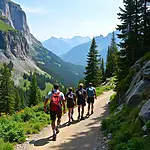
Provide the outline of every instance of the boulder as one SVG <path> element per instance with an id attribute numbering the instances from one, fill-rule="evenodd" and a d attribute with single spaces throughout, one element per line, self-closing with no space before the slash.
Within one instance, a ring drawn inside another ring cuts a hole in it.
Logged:
<path id="1" fill-rule="evenodd" d="M 149 120 L 150 120 L 150 98 L 143 106 L 139 114 L 140 119 L 145 123 Z"/>
<path id="2" fill-rule="evenodd" d="M 122 105 L 118 106 L 114 114 L 115 115 L 119 113 L 123 110 L 124 106 L 124 104 L 120 104 Z"/>
<path id="3" fill-rule="evenodd" d="M 142 95 L 141 97 L 143 91 L 144 91 L 148 88 L 150 84 L 150 80 L 142 80 L 134 86 L 130 91 L 127 91 L 126 96 L 126 102 L 128 106 L 133 107 L 137 106 L 141 103 L 142 99 Z"/>
<path id="4" fill-rule="evenodd" d="M 150 68 L 146 69 L 143 71 L 143 78 L 146 79 L 150 80 Z"/>

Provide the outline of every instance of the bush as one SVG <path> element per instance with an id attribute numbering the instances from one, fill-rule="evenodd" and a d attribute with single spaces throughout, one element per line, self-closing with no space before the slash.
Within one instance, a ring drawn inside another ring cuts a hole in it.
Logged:
<path id="1" fill-rule="evenodd" d="M 37 123 L 33 125 L 33 129 L 39 131 L 41 130 L 41 124 L 39 123 Z"/>
<path id="2" fill-rule="evenodd" d="M 9 143 L 5 143 L 3 139 L 0 139 L 0 150 L 14 150 L 13 145 Z"/>
<path id="3" fill-rule="evenodd" d="M 34 111 L 32 109 L 27 107 L 27 108 L 24 109 L 24 113 L 21 114 L 21 117 L 24 122 L 28 121 L 32 118 L 35 118 Z"/>
<path id="4" fill-rule="evenodd" d="M 109 107 L 110 113 L 114 113 L 117 107 L 118 107 L 117 98 L 117 94 L 116 93 L 112 95 L 110 99 L 110 103 Z"/>
<path id="5" fill-rule="evenodd" d="M 146 61 L 150 60 L 150 52 L 147 52 L 142 58 L 140 62 L 141 64 Z"/>

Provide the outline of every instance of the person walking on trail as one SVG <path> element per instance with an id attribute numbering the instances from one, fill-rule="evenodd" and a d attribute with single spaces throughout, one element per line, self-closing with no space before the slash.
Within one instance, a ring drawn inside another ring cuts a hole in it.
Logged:
<path id="1" fill-rule="evenodd" d="M 63 93 L 59 91 L 59 85 L 57 84 L 54 85 L 54 90 L 53 90 L 50 92 L 48 94 L 45 100 L 44 105 L 44 110 L 46 113 L 46 106 L 49 100 L 50 100 L 50 117 L 52 121 L 52 124 L 51 124 L 53 132 L 53 140 L 56 140 L 56 134 L 60 133 L 59 132 L 58 128 L 60 124 L 62 115 L 62 104 L 63 106 L 63 113 L 66 113 L 65 101 L 65 97 Z M 57 123 L 57 127 L 55 124 L 56 120 L 56 116 L 58 118 Z"/>
<path id="2" fill-rule="evenodd" d="M 88 111 L 87 116 L 91 115 L 90 114 L 90 106 L 91 108 L 91 114 L 93 114 L 94 110 L 93 112 L 94 106 L 94 99 L 97 99 L 96 94 L 96 90 L 92 85 L 92 83 L 89 83 L 89 87 L 86 89 L 87 95 Z"/>
<path id="3" fill-rule="evenodd" d="M 71 120 L 74 121 L 73 116 L 73 111 L 74 107 L 76 104 L 76 97 L 74 93 L 73 92 L 72 88 L 71 86 L 66 94 L 67 105 L 68 111 L 69 123 L 71 123 Z"/>
<path id="4" fill-rule="evenodd" d="M 86 97 L 86 90 L 83 89 L 83 85 L 84 86 L 81 82 L 79 85 L 79 89 L 77 89 L 76 94 L 77 99 L 78 111 L 78 121 L 80 118 L 80 109 L 82 108 L 81 116 L 81 120 L 85 119 L 84 118 L 83 116 L 84 114 L 84 108 L 86 105 L 86 101 L 85 103 Z"/>

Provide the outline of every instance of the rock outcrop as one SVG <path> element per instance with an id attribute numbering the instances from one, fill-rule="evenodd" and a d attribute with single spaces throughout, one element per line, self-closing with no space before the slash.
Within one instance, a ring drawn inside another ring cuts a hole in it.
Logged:
<path id="1" fill-rule="evenodd" d="M 142 121 L 145 123 L 149 120 L 150 120 L 150 100 L 148 100 L 142 107 L 141 111 L 140 111 L 139 115 Z"/>
<path id="2" fill-rule="evenodd" d="M 0 55 L 2 55 L 2 53 L 8 58 L 12 60 L 15 58 L 13 57 L 19 58 L 17 59 L 26 60 L 24 59 L 28 58 L 29 50 L 29 46 L 27 42 L 26 38 L 24 38 L 21 34 L 21 33 L 13 31 L 10 31 L 6 32 L 0 31 L 0 48 L 1 50 Z"/>
<path id="3" fill-rule="evenodd" d="M 17 4 L 9 0 L 0 0 L 0 11 L 2 16 L 6 17 L 9 21 L 12 27 L 19 31 L 23 33 L 29 44 L 31 44 L 31 37 L 29 28 L 27 23 L 26 16 L 24 12 L 20 6 L 20 5 Z"/>
<path id="4" fill-rule="evenodd" d="M 131 68 L 134 69 L 136 70 L 134 71 L 139 71 L 135 73 L 135 76 L 134 76 L 129 88 L 125 95 L 126 102 L 128 106 L 133 107 L 137 106 L 141 103 L 142 99 L 142 94 L 150 85 L 150 61 L 145 62 L 145 63 L 142 68 L 141 64 L 140 66 L 140 61 L 139 61 Z"/>

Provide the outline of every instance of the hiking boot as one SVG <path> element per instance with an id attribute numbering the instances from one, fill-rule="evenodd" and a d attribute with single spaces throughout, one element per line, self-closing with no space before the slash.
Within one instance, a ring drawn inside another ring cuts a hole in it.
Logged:
<path id="1" fill-rule="evenodd" d="M 56 141 L 56 136 L 57 138 L 56 134 L 53 134 L 53 141 Z"/>
<path id="2" fill-rule="evenodd" d="M 78 120 L 80 120 L 80 116 L 78 116 Z"/>
<path id="3" fill-rule="evenodd" d="M 73 117 L 71 117 L 72 121 L 74 121 Z"/>
<path id="4" fill-rule="evenodd" d="M 84 120 L 84 118 L 85 117 L 81 116 L 81 120 Z"/>
<path id="5" fill-rule="evenodd" d="M 88 116 L 90 115 L 89 112 L 85 115 Z"/>

